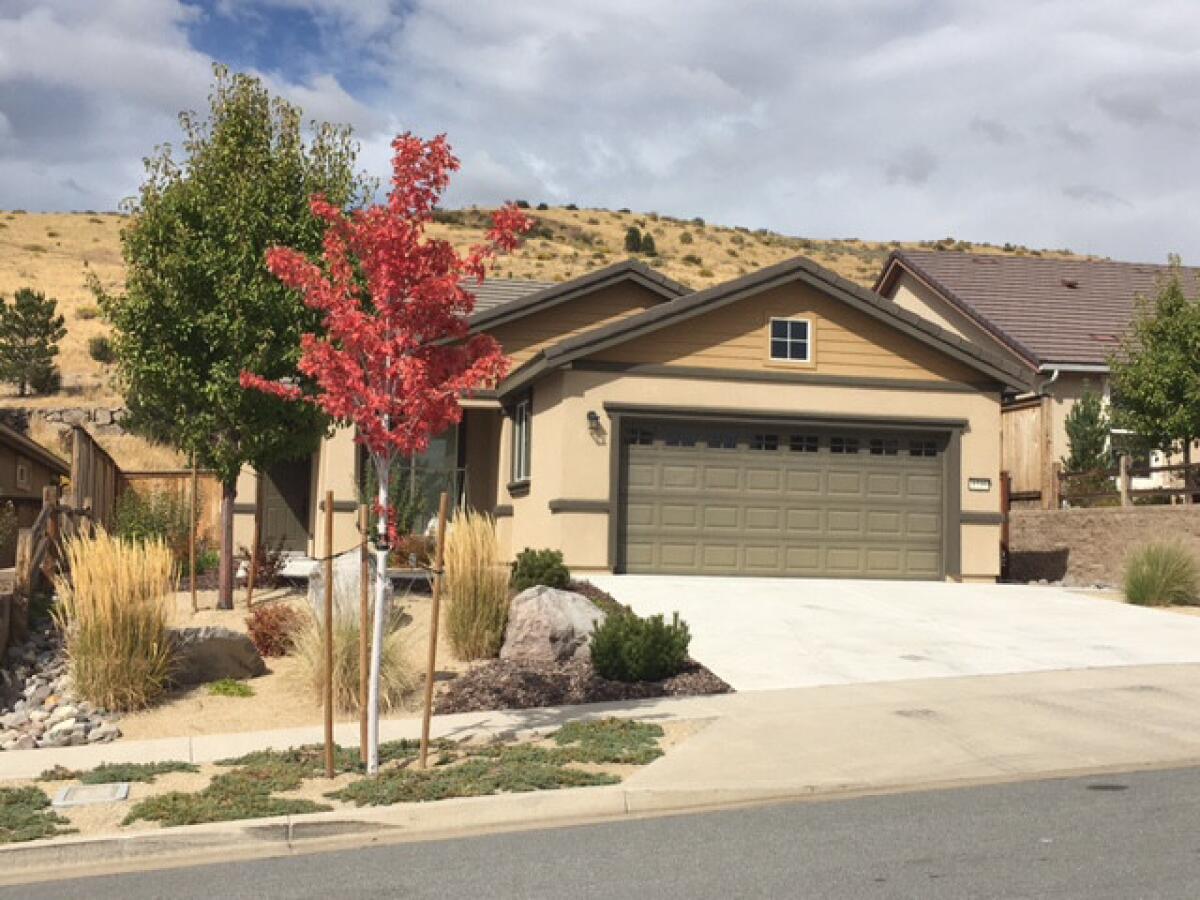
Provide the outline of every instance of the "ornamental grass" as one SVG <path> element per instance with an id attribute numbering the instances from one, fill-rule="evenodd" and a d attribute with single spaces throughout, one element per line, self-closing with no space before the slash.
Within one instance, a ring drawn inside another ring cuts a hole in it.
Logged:
<path id="1" fill-rule="evenodd" d="M 443 597 L 445 601 L 447 635 L 456 654 L 462 661 L 497 657 L 503 641 L 509 610 L 509 570 L 501 559 L 494 521 L 490 516 L 467 509 L 459 509 L 446 539 L 443 585 Z"/>
<path id="2" fill-rule="evenodd" d="M 1124 577 L 1124 592 L 1129 603 L 1148 606 L 1181 605 L 1196 604 L 1200 599 L 1200 567 L 1192 553 L 1179 542 L 1158 542 L 1144 545 L 1133 552 L 1128 561 Z"/>
<path id="3" fill-rule="evenodd" d="M 335 613 L 333 624 L 333 678 L 334 706 L 339 712 L 352 713 L 359 711 L 359 626 L 357 614 Z M 393 614 L 385 629 L 380 668 L 380 709 L 384 714 L 401 708 L 407 696 L 416 689 L 417 680 L 405 652 L 405 641 L 398 615 Z M 325 664 L 323 627 L 316 617 L 307 616 L 304 626 L 295 633 L 295 655 L 300 661 L 300 678 L 319 704 L 323 701 Z"/>
<path id="4" fill-rule="evenodd" d="M 162 539 L 124 540 L 99 529 L 94 537 L 71 537 L 63 543 L 63 567 L 54 580 L 58 600 L 53 614 L 64 635 L 72 680 L 77 694 L 98 707 L 121 711 L 137 710 L 152 704 L 166 689 L 171 674 L 172 650 L 167 630 L 168 597 L 176 588 L 176 568 L 172 552 Z"/>

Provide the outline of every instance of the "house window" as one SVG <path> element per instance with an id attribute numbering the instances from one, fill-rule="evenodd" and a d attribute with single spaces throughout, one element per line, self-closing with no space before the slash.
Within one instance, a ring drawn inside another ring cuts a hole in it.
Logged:
<path id="1" fill-rule="evenodd" d="M 779 435 L 775 434 L 753 434 L 749 449 L 763 451 L 776 451 L 779 447 Z"/>
<path id="2" fill-rule="evenodd" d="M 834 454 L 857 454 L 859 451 L 859 439 L 852 437 L 832 437 L 830 440 L 830 452 Z"/>
<path id="3" fill-rule="evenodd" d="M 890 438 L 886 439 L 882 438 L 872 438 L 869 443 L 869 453 L 872 455 L 894 456 L 898 455 L 898 440 Z"/>
<path id="4" fill-rule="evenodd" d="M 770 359 L 780 361 L 811 362 L 811 322 L 806 319 L 774 319 L 770 319 Z"/>
<path id="5" fill-rule="evenodd" d="M 794 434 L 790 436 L 789 448 L 791 452 L 802 453 L 814 453 L 818 452 L 819 441 L 817 435 L 806 435 Z"/>
<path id="6" fill-rule="evenodd" d="M 515 482 L 527 482 L 531 476 L 531 402 L 528 398 L 517 403 L 513 409 L 512 479 Z"/>
<path id="7" fill-rule="evenodd" d="M 31 489 L 31 470 L 29 462 L 24 459 L 18 458 L 16 462 L 15 477 L 15 481 L 17 489 L 27 490 Z"/>

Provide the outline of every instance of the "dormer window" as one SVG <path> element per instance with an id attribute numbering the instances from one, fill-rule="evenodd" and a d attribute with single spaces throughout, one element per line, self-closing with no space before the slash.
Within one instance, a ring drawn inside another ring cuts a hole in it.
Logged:
<path id="1" fill-rule="evenodd" d="M 811 321 L 807 319 L 773 318 L 770 321 L 770 357 L 772 361 L 809 363 L 812 358 Z"/>

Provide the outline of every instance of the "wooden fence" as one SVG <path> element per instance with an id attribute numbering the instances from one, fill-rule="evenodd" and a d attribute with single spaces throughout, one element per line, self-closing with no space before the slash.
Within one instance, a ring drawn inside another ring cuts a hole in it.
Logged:
<path id="1" fill-rule="evenodd" d="M 191 494 L 191 469 L 168 470 L 126 471 L 122 473 L 123 489 L 143 494 L 158 493 L 174 493 L 182 503 L 186 505 Z M 219 534 L 221 495 L 221 485 L 215 474 L 210 471 L 201 470 L 197 474 L 197 538 L 202 541 L 214 542 Z"/>
<path id="2" fill-rule="evenodd" d="M 1050 399 L 1045 397 L 1035 397 L 1005 406 L 1001 412 L 1001 442 L 1002 470 L 1009 473 L 1011 480 L 1011 500 L 1019 502 L 1040 501 L 1043 507 L 1050 508 L 1051 485 L 1053 481 L 1053 452 L 1051 426 L 1052 418 L 1049 407 Z"/>
<path id="3" fill-rule="evenodd" d="M 82 506 L 89 502 L 95 522 L 111 529 L 114 523 L 116 501 L 122 488 L 121 471 L 108 453 L 100 446 L 86 429 L 76 425 L 72 430 L 72 453 L 70 483 L 70 491 L 77 505 Z"/>
<path id="4" fill-rule="evenodd" d="M 1050 508 L 1056 509 L 1065 506 L 1132 506 L 1141 501 L 1191 504 L 1200 493 L 1200 464 L 1181 464 L 1157 466 L 1133 466 L 1128 455 L 1120 455 L 1117 468 L 1088 471 L 1064 471 L 1056 464 Z M 1149 478 L 1162 474 L 1168 482 L 1146 488 L 1133 488 L 1133 478 Z"/>

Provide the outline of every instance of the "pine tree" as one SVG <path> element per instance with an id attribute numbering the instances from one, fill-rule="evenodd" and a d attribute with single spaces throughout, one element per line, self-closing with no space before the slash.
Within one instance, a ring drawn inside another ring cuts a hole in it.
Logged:
<path id="1" fill-rule="evenodd" d="M 1067 471 L 1090 472 L 1107 468 L 1110 460 L 1109 445 L 1110 422 L 1098 394 L 1085 386 L 1082 396 L 1072 407 L 1064 421 L 1068 442 L 1069 454 L 1062 462 Z"/>
<path id="2" fill-rule="evenodd" d="M 643 238 L 639 229 L 635 226 L 630 226 L 626 232 L 624 243 L 626 251 L 636 253 L 642 251 L 643 242 Z"/>
<path id="3" fill-rule="evenodd" d="M 648 231 L 642 235 L 641 242 L 641 252 L 648 256 L 653 256 L 657 255 L 657 251 L 655 241 L 652 235 Z"/>
<path id="4" fill-rule="evenodd" d="M 12 303 L 0 301 L 0 378 L 18 385 L 19 396 L 25 396 L 29 387 L 45 390 L 59 383 L 55 358 L 58 353 L 58 343 L 66 333 L 64 317 L 57 313 L 57 301 L 27 287 L 16 291 Z"/>

